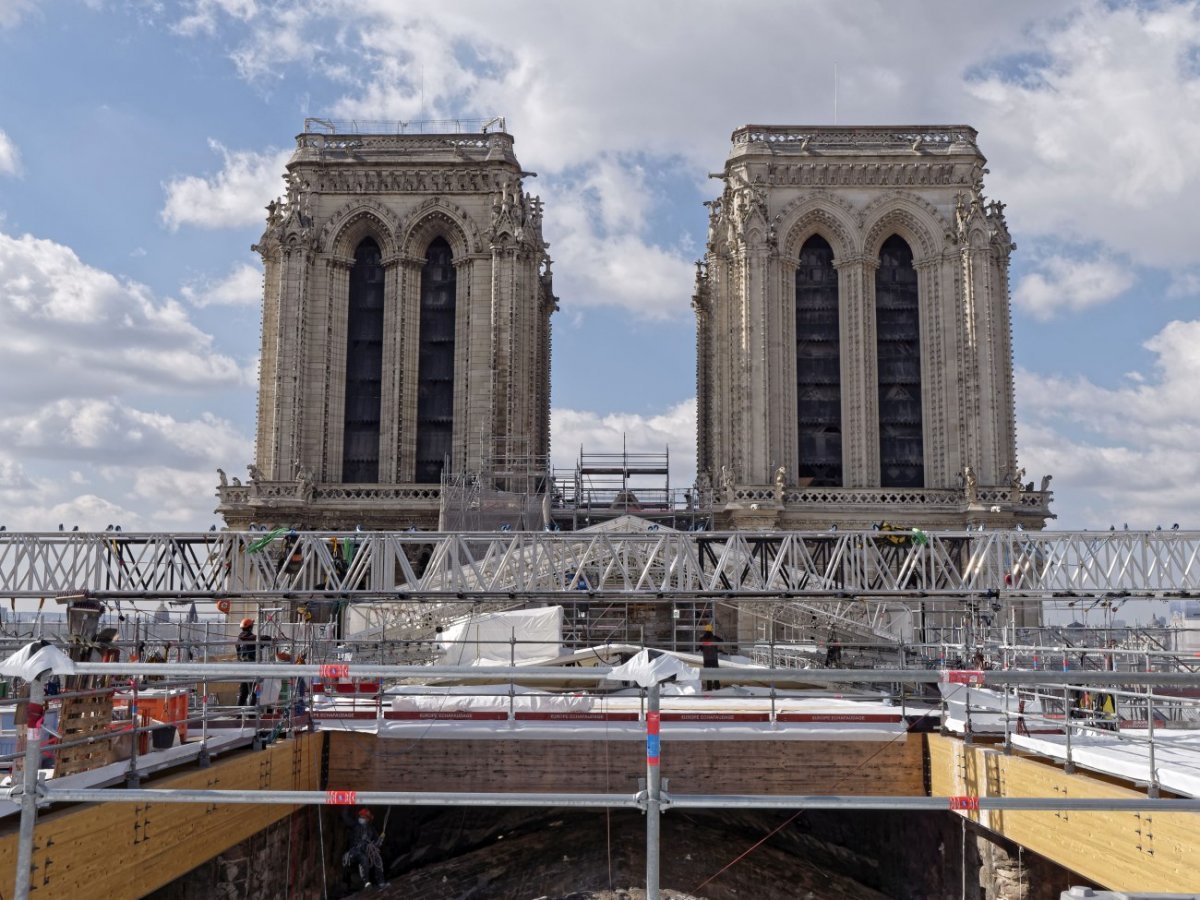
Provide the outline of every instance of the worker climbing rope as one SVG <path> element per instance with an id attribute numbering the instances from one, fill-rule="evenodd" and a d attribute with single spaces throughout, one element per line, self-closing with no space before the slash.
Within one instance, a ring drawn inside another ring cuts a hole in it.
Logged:
<path id="1" fill-rule="evenodd" d="M 373 824 L 373 816 L 369 809 L 360 808 L 351 836 L 351 846 L 342 859 L 343 866 L 347 871 L 347 879 L 351 878 L 352 870 L 356 868 L 365 888 L 376 886 L 381 888 L 387 886 L 380 849 L 386 832 L 386 818 L 383 832 L 377 834 Z"/>

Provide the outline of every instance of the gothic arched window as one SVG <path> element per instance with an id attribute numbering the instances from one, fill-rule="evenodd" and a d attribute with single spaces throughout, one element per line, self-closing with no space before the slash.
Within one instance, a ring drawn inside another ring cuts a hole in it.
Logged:
<path id="1" fill-rule="evenodd" d="M 415 483 L 438 483 L 452 448 L 453 418 L 456 282 L 452 250 L 446 240 L 438 237 L 429 245 L 421 277 Z"/>
<path id="2" fill-rule="evenodd" d="M 843 482 L 840 375 L 840 344 L 837 270 L 833 266 L 833 250 L 824 238 L 815 234 L 802 245 L 796 273 L 796 296 L 795 300 L 796 334 L 797 410 L 799 456 L 797 475 L 800 479 L 811 478 L 814 486 L 841 486 Z"/>
<path id="3" fill-rule="evenodd" d="M 893 235 L 886 240 L 880 249 L 880 264 L 876 274 L 876 311 L 881 487 L 920 487 L 924 485 L 919 314 L 917 275 L 910 246 L 899 236 Z"/>
<path id="4" fill-rule="evenodd" d="M 342 481 L 349 483 L 376 483 L 379 476 L 382 355 L 385 275 L 379 246 L 372 238 L 365 238 L 355 249 L 355 261 L 350 273 L 347 332 L 345 413 L 344 417 Z"/>

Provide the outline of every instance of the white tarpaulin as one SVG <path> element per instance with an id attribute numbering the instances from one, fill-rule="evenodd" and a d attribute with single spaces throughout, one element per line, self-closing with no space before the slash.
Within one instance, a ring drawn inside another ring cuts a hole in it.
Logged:
<path id="1" fill-rule="evenodd" d="M 442 663 L 446 665 L 488 665 L 531 664 L 555 659 L 562 654 L 563 607 L 559 606 L 499 612 L 456 622 L 445 629 L 438 639 L 444 657 Z"/>
<path id="2" fill-rule="evenodd" d="M 610 681 L 631 682 L 644 688 L 673 678 L 677 682 L 694 682 L 699 680 L 699 670 L 668 654 L 658 654 L 652 657 L 650 651 L 644 649 L 627 662 L 611 670 L 606 679 Z"/>
<path id="3" fill-rule="evenodd" d="M 0 675 L 8 677 L 18 677 L 30 682 L 43 672 L 49 671 L 59 675 L 69 675 L 75 673 L 75 664 L 67 654 L 55 647 L 35 642 L 24 647 L 7 657 L 0 665 Z"/>

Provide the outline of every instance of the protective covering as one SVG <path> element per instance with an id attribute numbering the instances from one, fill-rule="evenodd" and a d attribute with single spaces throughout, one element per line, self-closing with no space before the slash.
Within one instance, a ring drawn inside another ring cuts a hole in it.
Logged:
<path id="1" fill-rule="evenodd" d="M 671 655 L 656 653 L 652 655 L 650 650 L 642 650 L 626 663 L 611 670 L 607 677 L 609 681 L 629 682 L 645 687 L 673 679 L 676 682 L 695 682 L 699 680 L 699 671 Z"/>
<path id="2" fill-rule="evenodd" d="M 444 657 L 440 662 L 447 665 L 518 665 L 539 663 L 558 658 L 562 653 L 563 608 L 559 606 L 499 612 L 456 622 L 445 629 L 438 642 Z"/>
<path id="3" fill-rule="evenodd" d="M 18 677 L 30 682 L 48 670 L 59 675 L 70 675 L 75 673 L 75 665 L 68 655 L 55 647 L 41 642 L 34 642 L 13 653 L 0 664 L 0 675 L 8 677 Z"/>

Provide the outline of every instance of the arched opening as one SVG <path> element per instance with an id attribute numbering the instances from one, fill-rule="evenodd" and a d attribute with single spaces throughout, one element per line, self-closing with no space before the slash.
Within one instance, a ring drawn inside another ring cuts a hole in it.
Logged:
<path id="1" fill-rule="evenodd" d="M 385 275 L 379 245 L 369 236 L 358 244 L 354 255 L 355 261 L 350 273 L 347 330 L 345 413 L 344 417 L 342 481 L 349 483 L 376 483 L 379 477 L 382 361 Z"/>
<path id="2" fill-rule="evenodd" d="M 880 265 L 876 272 L 876 313 L 881 487 L 920 487 L 924 485 L 918 285 L 911 248 L 901 237 L 894 235 L 886 240 L 880 249 Z"/>
<path id="3" fill-rule="evenodd" d="M 833 266 L 833 249 L 823 237 L 814 234 L 801 248 L 795 279 L 795 289 L 798 461 L 797 475 L 799 479 L 809 479 L 812 486 L 841 486 L 843 482 L 840 371 L 840 343 L 837 270 Z"/>
<path id="4" fill-rule="evenodd" d="M 452 449 L 453 417 L 456 281 L 452 250 L 447 241 L 439 236 L 428 247 L 421 278 L 420 305 L 417 420 L 415 481 L 419 483 L 438 483 Z"/>

